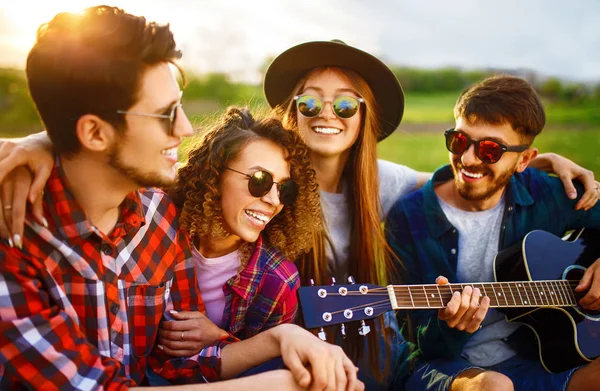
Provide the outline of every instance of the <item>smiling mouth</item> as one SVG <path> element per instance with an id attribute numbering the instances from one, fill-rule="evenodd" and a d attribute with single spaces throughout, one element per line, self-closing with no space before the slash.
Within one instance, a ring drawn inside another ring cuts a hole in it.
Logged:
<path id="1" fill-rule="evenodd" d="M 173 160 L 173 159 L 176 160 L 178 159 L 178 151 L 177 147 L 172 147 L 174 148 L 166 149 L 161 151 L 161 154 L 166 157 Z"/>
<path id="2" fill-rule="evenodd" d="M 248 210 L 244 210 L 245 214 L 251 218 L 254 221 L 259 224 L 261 224 L 265 225 L 270 221 L 270 217 L 264 214 L 257 212 Z"/>
<path id="3" fill-rule="evenodd" d="M 341 129 L 332 127 L 324 127 L 316 126 L 311 128 L 313 131 L 319 134 L 330 135 L 334 135 L 339 134 L 343 131 Z"/>
<path id="4" fill-rule="evenodd" d="M 485 175 L 482 173 L 475 173 L 467 171 L 463 168 L 460 171 L 463 175 L 469 178 L 475 179 L 479 179 L 483 177 Z"/>

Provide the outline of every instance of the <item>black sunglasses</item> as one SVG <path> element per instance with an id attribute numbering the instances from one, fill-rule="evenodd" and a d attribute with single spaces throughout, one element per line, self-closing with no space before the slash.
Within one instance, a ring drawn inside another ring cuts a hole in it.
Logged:
<path id="1" fill-rule="evenodd" d="M 177 114 L 179 110 L 182 106 L 181 100 L 183 92 L 180 92 L 179 102 L 172 107 L 169 114 L 161 114 L 147 113 L 127 111 L 121 110 L 117 110 L 117 114 L 129 115 L 142 116 L 156 118 L 164 119 L 168 119 L 168 124 L 167 133 L 170 137 L 174 135 L 174 127 L 177 120 Z"/>
<path id="2" fill-rule="evenodd" d="M 474 152 L 478 159 L 487 164 L 493 164 L 499 161 L 505 152 L 522 152 L 529 148 L 529 145 L 507 146 L 493 140 L 486 139 L 482 140 L 472 140 L 467 134 L 462 131 L 451 128 L 445 131 L 446 146 L 449 152 L 456 155 L 461 155 L 466 152 L 471 144 L 474 145 Z"/>
<path id="3" fill-rule="evenodd" d="M 279 201 L 286 206 L 293 204 L 297 197 L 298 193 L 298 186 L 291 178 L 281 182 L 275 182 L 272 176 L 269 172 L 260 170 L 253 173 L 252 175 L 244 173 L 228 167 L 224 167 L 229 170 L 241 174 L 249 178 L 248 185 L 248 189 L 250 194 L 255 197 L 260 198 L 268 194 L 274 184 L 277 185 Z"/>
<path id="4" fill-rule="evenodd" d="M 331 102 L 333 110 L 336 116 L 342 119 L 349 119 L 357 113 L 361 103 L 364 103 L 364 99 L 351 96 L 338 96 Z M 322 111 L 326 102 L 319 97 L 311 95 L 299 95 L 294 97 L 298 110 L 303 117 L 312 118 L 318 116 Z"/>

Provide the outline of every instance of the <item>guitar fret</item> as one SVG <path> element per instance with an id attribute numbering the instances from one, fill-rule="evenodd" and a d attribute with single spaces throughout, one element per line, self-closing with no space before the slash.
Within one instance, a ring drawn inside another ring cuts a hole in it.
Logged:
<path id="1" fill-rule="evenodd" d="M 514 283 L 508 282 L 508 286 L 511 294 L 512 300 L 512 302 L 513 306 L 517 306 L 517 302 L 515 298 L 512 284 L 514 285 Z"/>
<path id="2" fill-rule="evenodd" d="M 526 300 L 522 300 L 522 306 L 531 306 L 531 300 L 528 293 L 523 284 L 524 283 L 518 283 L 519 293 L 520 294 L 522 288 L 522 291 L 525 295 L 526 296 Z"/>
<path id="3" fill-rule="evenodd" d="M 445 306 L 444 301 L 443 303 L 442 296 L 440 290 L 439 285 L 436 285 L 438 293 L 438 299 L 439 297 L 441 307 L 444 308 Z"/>
<path id="4" fill-rule="evenodd" d="M 504 283 L 500 283 L 500 288 L 502 292 L 500 293 L 499 293 L 504 301 L 504 305 L 506 306 L 508 305 L 507 298 L 506 294 L 504 290 Z"/>
<path id="5" fill-rule="evenodd" d="M 490 284 L 493 292 L 493 296 L 491 297 L 490 298 L 490 305 L 494 306 L 495 307 L 499 306 L 498 299 L 497 300 L 497 295 L 496 291 L 494 287 L 494 284 Z M 492 299 L 497 301 L 496 302 L 495 304 L 492 303 Z"/>
<path id="6" fill-rule="evenodd" d="M 543 289 L 540 293 L 538 282 L 532 282 L 532 284 L 535 288 L 538 295 L 539 301 L 541 302 L 541 306 L 544 306 L 548 304 L 546 303 L 544 303 L 544 294 Z"/>
<path id="7" fill-rule="evenodd" d="M 421 287 L 423 288 L 424 295 L 427 302 L 427 306 L 430 307 L 431 307 L 429 301 L 427 293 L 425 286 Z"/>
<path id="8" fill-rule="evenodd" d="M 556 296 L 554 291 L 550 283 L 551 282 L 546 281 L 545 284 L 549 294 L 549 296 L 552 301 L 552 305 L 556 305 L 557 304 L 555 298 L 556 300 Z"/>
<path id="9" fill-rule="evenodd" d="M 563 285 L 567 291 L 569 300 L 568 303 L 568 304 L 575 305 L 577 301 L 574 295 L 574 293 L 570 285 L 569 281 L 562 280 L 564 281 L 560 281 L 564 284 Z"/>
<path id="10" fill-rule="evenodd" d="M 518 306 L 522 306 L 523 304 L 523 298 L 518 287 L 519 284 L 518 283 L 514 283 L 514 286 L 516 291 L 519 296 L 519 304 L 514 303 Z"/>
<path id="11" fill-rule="evenodd" d="M 409 295 L 412 307 L 414 308 L 415 306 L 412 294 L 412 291 L 409 286 L 408 289 L 407 288 Z"/>
<path id="12" fill-rule="evenodd" d="M 526 285 L 526 288 L 528 288 L 531 294 L 531 296 L 533 299 L 531 304 L 533 304 L 536 306 L 540 305 L 539 304 L 531 283 L 529 282 L 528 282 L 524 285 Z"/>
<path id="13" fill-rule="evenodd" d="M 565 305 L 564 299 L 559 286 L 558 285 L 556 281 L 551 281 L 550 284 L 552 285 L 554 292 L 555 290 L 555 295 L 557 300 L 557 304 L 558 306 L 562 306 Z"/>
<path id="14" fill-rule="evenodd" d="M 563 305 L 565 305 L 569 302 L 568 298 L 568 294 L 564 288 L 562 281 L 558 281 L 557 284 L 558 288 L 561 293 L 562 298 L 563 302 Z"/>

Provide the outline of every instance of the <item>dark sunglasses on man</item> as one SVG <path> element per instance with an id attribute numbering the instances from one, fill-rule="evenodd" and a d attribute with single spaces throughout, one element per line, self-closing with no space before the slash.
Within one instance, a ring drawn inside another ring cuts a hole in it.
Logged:
<path id="1" fill-rule="evenodd" d="M 274 184 L 277 185 L 279 199 L 283 205 L 291 205 L 296 200 L 298 193 L 298 186 L 291 178 L 281 182 L 275 182 L 272 175 L 269 172 L 261 170 L 257 171 L 252 174 L 247 174 L 237 170 L 228 167 L 224 167 L 229 170 L 245 176 L 248 178 L 248 189 L 250 194 L 255 197 L 260 198 L 268 194 Z"/>
<path id="2" fill-rule="evenodd" d="M 461 155 L 468 150 L 470 145 L 474 145 L 474 152 L 478 159 L 487 164 L 493 164 L 499 161 L 505 152 L 522 152 L 529 148 L 529 145 L 507 146 L 491 139 L 475 140 L 471 139 L 465 132 L 452 128 L 445 131 L 446 146 L 449 152 L 456 155 Z"/>

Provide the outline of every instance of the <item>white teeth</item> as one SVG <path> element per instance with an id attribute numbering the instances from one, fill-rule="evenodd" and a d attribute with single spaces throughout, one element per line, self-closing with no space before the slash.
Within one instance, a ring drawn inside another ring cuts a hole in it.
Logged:
<path id="1" fill-rule="evenodd" d="M 341 129 L 336 128 L 322 127 L 313 127 L 313 130 L 318 133 L 325 134 L 337 134 L 341 133 Z"/>
<path id="2" fill-rule="evenodd" d="M 245 210 L 245 213 L 251 217 L 261 222 L 266 223 L 269 221 L 269 217 L 268 217 L 265 215 L 251 211 L 247 210 Z"/>
<path id="3" fill-rule="evenodd" d="M 461 169 L 461 173 L 471 178 L 475 178 L 478 179 L 483 177 L 483 174 L 479 173 L 471 173 L 463 169 Z"/>
<path id="4" fill-rule="evenodd" d="M 175 147 L 176 148 L 166 149 L 161 151 L 161 154 L 168 157 L 177 159 L 175 158 L 179 157 L 177 155 L 177 148 Z"/>

